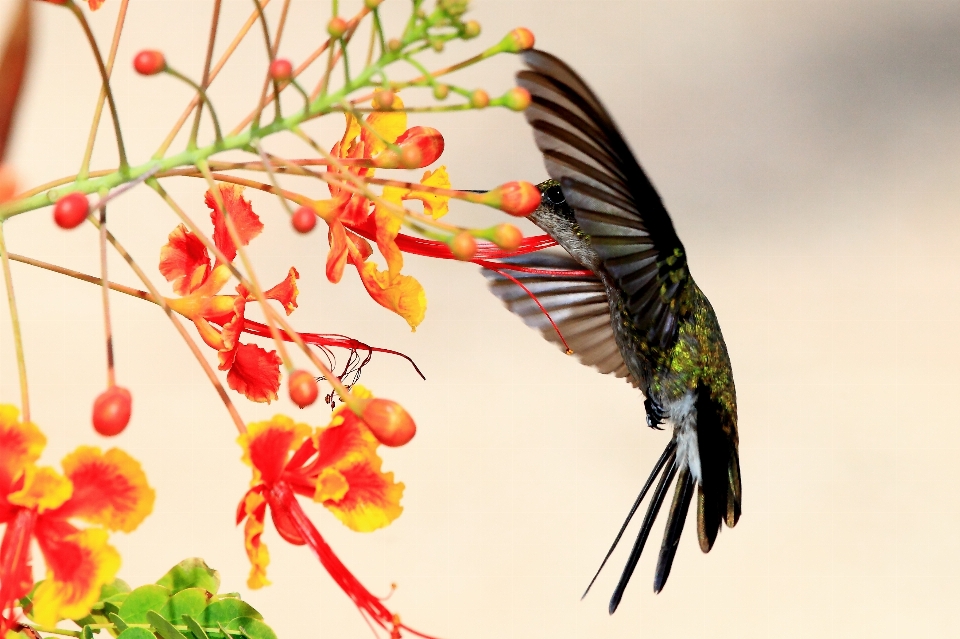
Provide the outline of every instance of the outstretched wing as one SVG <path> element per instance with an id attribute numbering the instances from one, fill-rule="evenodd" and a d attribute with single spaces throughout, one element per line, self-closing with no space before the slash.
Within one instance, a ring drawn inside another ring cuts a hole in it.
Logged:
<path id="1" fill-rule="evenodd" d="M 583 364 L 597 368 L 602 373 L 611 373 L 618 377 L 625 377 L 636 387 L 637 383 L 630 374 L 618 348 L 611 325 L 609 305 L 602 281 L 594 274 L 576 276 L 552 274 L 567 271 L 582 271 L 583 267 L 563 252 L 547 250 L 503 260 L 502 272 L 486 269 L 482 270 L 492 293 L 502 300 L 509 310 L 519 316 L 527 325 L 540 331 L 544 338 L 566 349 L 557 332 Z M 541 271 L 532 273 L 508 269 L 514 265 Z M 522 284 L 527 291 L 505 275 L 506 274 Z M 543 309 L 532 299 L 531 294 L 536 297 Z"/>
<path id="2" fill-rule="evenodd" d="M 518 84 L 531 92 L 532 102 L 524 114 L 535 132 L 536 143 L 543 154 L 549 175 L 560 182 L 567 202 L 572 207 L 581 230 L 587 234 L 605 269 L 624 293 L 624 311 L 647 344 L 662 350 L 669 349 L 675 341 L 681 312 L 680 297 L 689 279 L 684 250 L 658 194 L 629 149 L 603 105 L 574 71 L 555 56 L 531 49 L 521 55 L 531 70 L 518 72 Z"/>

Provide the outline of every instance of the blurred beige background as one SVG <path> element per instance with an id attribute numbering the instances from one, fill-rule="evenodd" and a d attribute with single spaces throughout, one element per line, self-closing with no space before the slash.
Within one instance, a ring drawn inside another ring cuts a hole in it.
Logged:
<path id="1" fill-rule="evenodd" d="M 616 616 L 605 611 L 630 543 L 619 549 L 587 599 L 578 600 L 668 436 L 645 428 L 641 396 L 626 384 L 577 365 L 525 327 L 488 294 L 474 266 L 408 257 L 405 269 L 424 283 L 430 300 L 426 320 L 416 333 L 368 299 L 354 273 L 334 288 L 324 278 L 325 233 L 294 238 L 275 199 L 251 194 L 268 230 L 251 245 L 265 282 L 275 282 L 294 264 L 302 275 L 295 325 L 305 331 L 341 333 L 411 354 L 428 376 L 423 383 L 401 359 L 377 355 L 361 380 L 378 394 L 400 400 L 417 419 L 419 434 L 408 447 L 384 452 L 385 466 L 406 483 L 405 513 L 392 527 L 369 535 L 353 534 L 317 505 L 308 511 L 341 558 L 375 594 L 399 584 L 389 603 L 410 625 L 439 637 L 926 637 L 955 633 L 960 571 L 957 504 L 960 370 L 960 4 L 953 2 L 588 2 L 476 0 L 472 14 L 485 27 L 480 41 L 448 47 L 446 63 L 472 53 L 520 24 L 535 31 L 538 46 L 571 62 L 604 100 L 671 211 L 698 282 L 717 309 L 734 365 L 739 396 L 744 509 L 737 529 L 725 529 L 710 555 L 700 553 L 689 523 L 666 591 L 655 597 L 650 584 L 662 527 L 658 526 Z M 132 583 L 152 581 L 182 557 L 201 555 L 264 614 L 281 637 L 365 637 L 370 631 L 307 549 L 290 547 L 269 532 L 271 588 L 248 593 L 242 535 L 232 516 L 249 478 L 223 407 L 161 312 L 149 304 L 113 295 L 119 380 L 135 392 L 134 421 L 115 441 L 99 438 L 89 425 L 90 405 L 105 383 L 98 292 L 94 287 L 15 264 L 36 421 L 51 439 L 44 460 L 53 464 L 80 442 L 122 447 L 141 459 L 158 494 L 155 512 L 134 535 L 113 537 L 125 560 L 120 575 Z M 65 10 L 41 5 L 34 63 L 11 158 L 26 185 L 77 172 L 99 83 L 79 30 Z M 138 163 L 151 155 L 190 95 L 170 78 L 137 78 L 127 62 L 140 47 L 162 48 L 179 70 L 198 78 L 212 3 L 195 0 L 134 0 L 116 71 L 117 95 L 130 155 Z M 492 111 L 410 119 L 443 130 L 450 175 L 462 188 L 486 188 L 511 179 L 541 180 L 546 174 L 521 115 Z M 96 241 L 92 227 L 68 233 L 55 229 L 48 211 L 37 211 L 7 224 L 9 250 L 95 273 Z M 112 229 L 151 273 L 175 217 L 146 190 L 127 195 L 110 210 Z M 260 41 L 252 37 L 211 91 L 223 122 L 232 124 L 248 111 L 263 68 Z M 298 61 L 323 37 L 327 3 L 298 1 L 281 52 Z M 458 78 L 499 95 L 511 85 L 517 59 L 505 56 Z M 0 316 L 0 401 L 19 402 L 6 306 Z M 300 412 L 284 399 L 270 406 L 240 405 L 249 421 L 285 411 L 318 426 L 329 418 L 322 405 Z M 184 179 L 168 181 L 182 204 L 203 220 L 202 184 Z M 250 2 L 225 1 L 222 47 L 250 11 Z M 100 41 L 107 43 L 119 2 L 111 0 L 91 18 Z M 116 159 L 105 118 L 94 165 L 112 167 Z M 450 219 L 492 225 L 500 217 L 460 209 Z M 312 131 L 328 142 L 340 136 L 342 123 L 335 117 Z M 137 286 L 126 266 L 113 259 L 112 279 Z M 276 140 L 268 149 L 304 154 L 293 142 Z M 399 18 L 407 2 L 387 0 L 387 14 Z"/>

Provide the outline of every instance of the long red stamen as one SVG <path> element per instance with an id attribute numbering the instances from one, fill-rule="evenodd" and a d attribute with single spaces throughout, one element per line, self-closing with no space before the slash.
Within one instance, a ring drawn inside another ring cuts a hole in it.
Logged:
<path id="1" fill-rule="evenodd" d="M 551 324 L 566 350 L 567 354 L 574 353 L 565 340 L 560 330 L 550 315 L 543 306 L 535 295 L 523 284 L 518 280 L 500 268 L 493 266 L 494 263 L 490 263 L 484 267 L 496 272 L 502 276 L 510 280 L 524 291 L 537 305 L 541 311 Z"/>
<path id="2" fill-rule="evenodd" d="M 400 352 L 380 347 L 371 346 L 352 338 L 336 334 L 297 333 L 304 342 L 322 347 L 329 346 L 351 349 L 385 353 L 398 356 L 407 360 L 425 381 L 425 377 L 412 358 Z M 272 337 L 268 326 L 245 318 L 243 332 L 264 337 Z M 292 338 L 283 331 L 280 336 L 286 341 L 291 342 Z"/>
<path id="3" fill-rule="evenodd" d="M 293 523 L 302 537 L 314 552 L 323 566 L 342 590 L 347 594 L 365 617 L 370 619 L 383 629 L 395 635 L 398 628 L 402 628 L 427 639 L 436 639 L 399 623 L 399 617 L 393 613 L 376 597 L 365 588 L 338 558 L 303 511 L 293 492 L 285 482 L 278 482 L 269 488 L 268 497 L 270 508 L 278 510 Z"/>

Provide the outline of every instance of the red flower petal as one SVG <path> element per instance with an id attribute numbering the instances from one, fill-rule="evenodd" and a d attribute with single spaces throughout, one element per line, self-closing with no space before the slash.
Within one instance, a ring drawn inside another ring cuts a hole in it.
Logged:
<path id="1" fill-rule="evenodd" d="M 102 454 L 99 448 L 81 445 L 72 453 L 66 456 L 62 463 L 66 477 L 73 483 L 73 495 L 60 507 L 48 515 L 61 518 L 79 517 L 91 523 L 103 525 L 112 530 L 133 531 L 152 510 L 155 496 L 139 463 L 124 451 L 114 448 Z"/>
<path id="2" fill-rule="evenodd" d="M 252 401 L 268 403 L 278 398 L 277 392 L 280 387 L 280 368 L 281 360 L 274 350 L 269 352 L 255 345 L 249 344 L 239 344 L 235 350 L 233 365 L 227 375 L 227 381 L 230 388 L 244 395 Z"/>
<path id="3" fill-rule="evenodd" d="M 299 277 L 298 271 L 293 267 L 291 267 L 286 278 L 281 282 L 264 293 L 265 298 L 278 301 L 283 305 L 287 315 L 291 314 L 297 307 L 297 300 L 298 290 L 296 281 Z"/>
<path id="4" fill-rule="evenodd" d="M 16 600 L 28 593 L 33 585 L 30 544 L 34 529 L 37 515 L 34 509 L 17 509 L 15 517 L 7 525 L 0 548 L 0 613 L 9 609 Z M 5 619 L 0 617 L 0 630 L 6 631 Z"/>
<path id="5" fill-rule="evenodd" d="M 342 224 L 337 220 L 330 224 L 328 236 L 330 245 L 330 250 L 327 256 L 326 265 L 326 276 L 331 283 L 337 283 L 341 280 L 346 263 L 347 257 L 347 239 L 346 232 Z"/>
<path id="6" fill-rule="evenodd" d="M 211 270 L 210 259 L 206 248 L 198 237 L 188 230 L 185 225 L 180 224 L 168 235 L 168 243 L 161 248 L 159 270 L 167 280 L 172 282 L 174 291 L 179 295 L 187 295 L 197 289 L 208 276 Z"/>
<path id="7" fill-rule="evenodd" d="M 235 227 L 241 243 L 245 246 L 262 231 L 263 225 L 256 213 L 252 209 L 251 203 L 242 197 L 243 188 L 235 185 L 225 184 L 218 185 L 224 206 Z M 224 215 L 220 210 L 211 191 L 207 191 L 205 195 L 205 202 L 211 210 L 211 219 L 214 225 L 214 242 L 228 260 L 233 261 L 237 253 L 236 248 L 228 232 Z"/>

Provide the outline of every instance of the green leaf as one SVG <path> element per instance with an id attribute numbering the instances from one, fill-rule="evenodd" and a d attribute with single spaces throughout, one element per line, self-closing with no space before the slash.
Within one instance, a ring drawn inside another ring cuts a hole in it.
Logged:
<path id="1" fill-rule="evenodd" d="M 165 574 L 156 584 L 168 588 L 174 593 L 190 588 L 201 588 L 215 594 L 218 590 L 220 583 L 220 578 L 218 573 L 207 565 L 202 558 L 191 558 L 182 561 Z"/>
<path id="2" fill-rule="evenodd" d="M 184 614 L 182 618 L 185 624 L 196 639 L 209 639 L 206 633 L 197 621 L 191 615 Z"/>
<path id="3" fill-rule="evenodd" d="M 115 579 L 112 583 L 104 585 L 101 589 L 99 600 L 100 601 L 114 600 L 117 596 L 125 595 L 131 592 L 131 588 L 123 579 Z"/>
<path id="4" fill-rule="evenodd" d="M 85 625 L 82 629 L 81 634 L 82 639 L 93 639 L 93 634 L 94 634 L 92 630 L 89 626 Z"/>
<path id="5" fill-rule="evenodd" d="M 276 635 L 269 625 L 260 620 L 249 617 L 239 617 L 225 624 L 226 630 L 239 630 L 248 639 L 277 639 Z"/>
<path id="6" fill-rule="evenodd" d="M 156 639 L 155 635 L 148 629 L 139 627 L 131 627 L 125 629 L 118 635 L 117 639 Z"/>
<path id="7" fill-rule="evenodd" d="M 127 630 L 128 628 L 127 624 L 116 614 L 112 613 L 108 613 L 107 618 L 108 616 L 109 621 L 114 624 L 121 633 Z"/>
<path id="8" fill-rule="evenodd" d="M 175 628 L 172 624 L 157 613 L 149 610 L 146 614 L 147 621 L 154 627 L 159 635 L 164 639 L 186 639 L 186 637 Z"/>
<path id="9" fill-rule="evenodd" d="M 170 598 L 171 593 L 167 588 L 157 585 L 146 585 L 137 588 L 129 594 L 121 606 L 118 614 L 127 624 L 146 623 L 146 613 L 151 610 L 158 613 Z"/>
<path id="10" fill-rule="evenodd" d="M 200 616 L 209 603 L 212 597 L 211 593 L 204 589 L 198 588 L 188 588 L 177 593 L 169 600 L 159 612 L 161 616 L 170 621 L 177 622 L 181 619 L 183 615 Z"/>
<path id="11" fill-rule="evenodd" d="M 262 620 L 262 616 L 251 606 L 245 602 L 239 599 L 228 598 L 219 600 L 206 607 L 199 620 L 204 627 L 214 626 L 218 623 L 226 623 L 239 617 L 253 617 L 251 618 Z"/>

